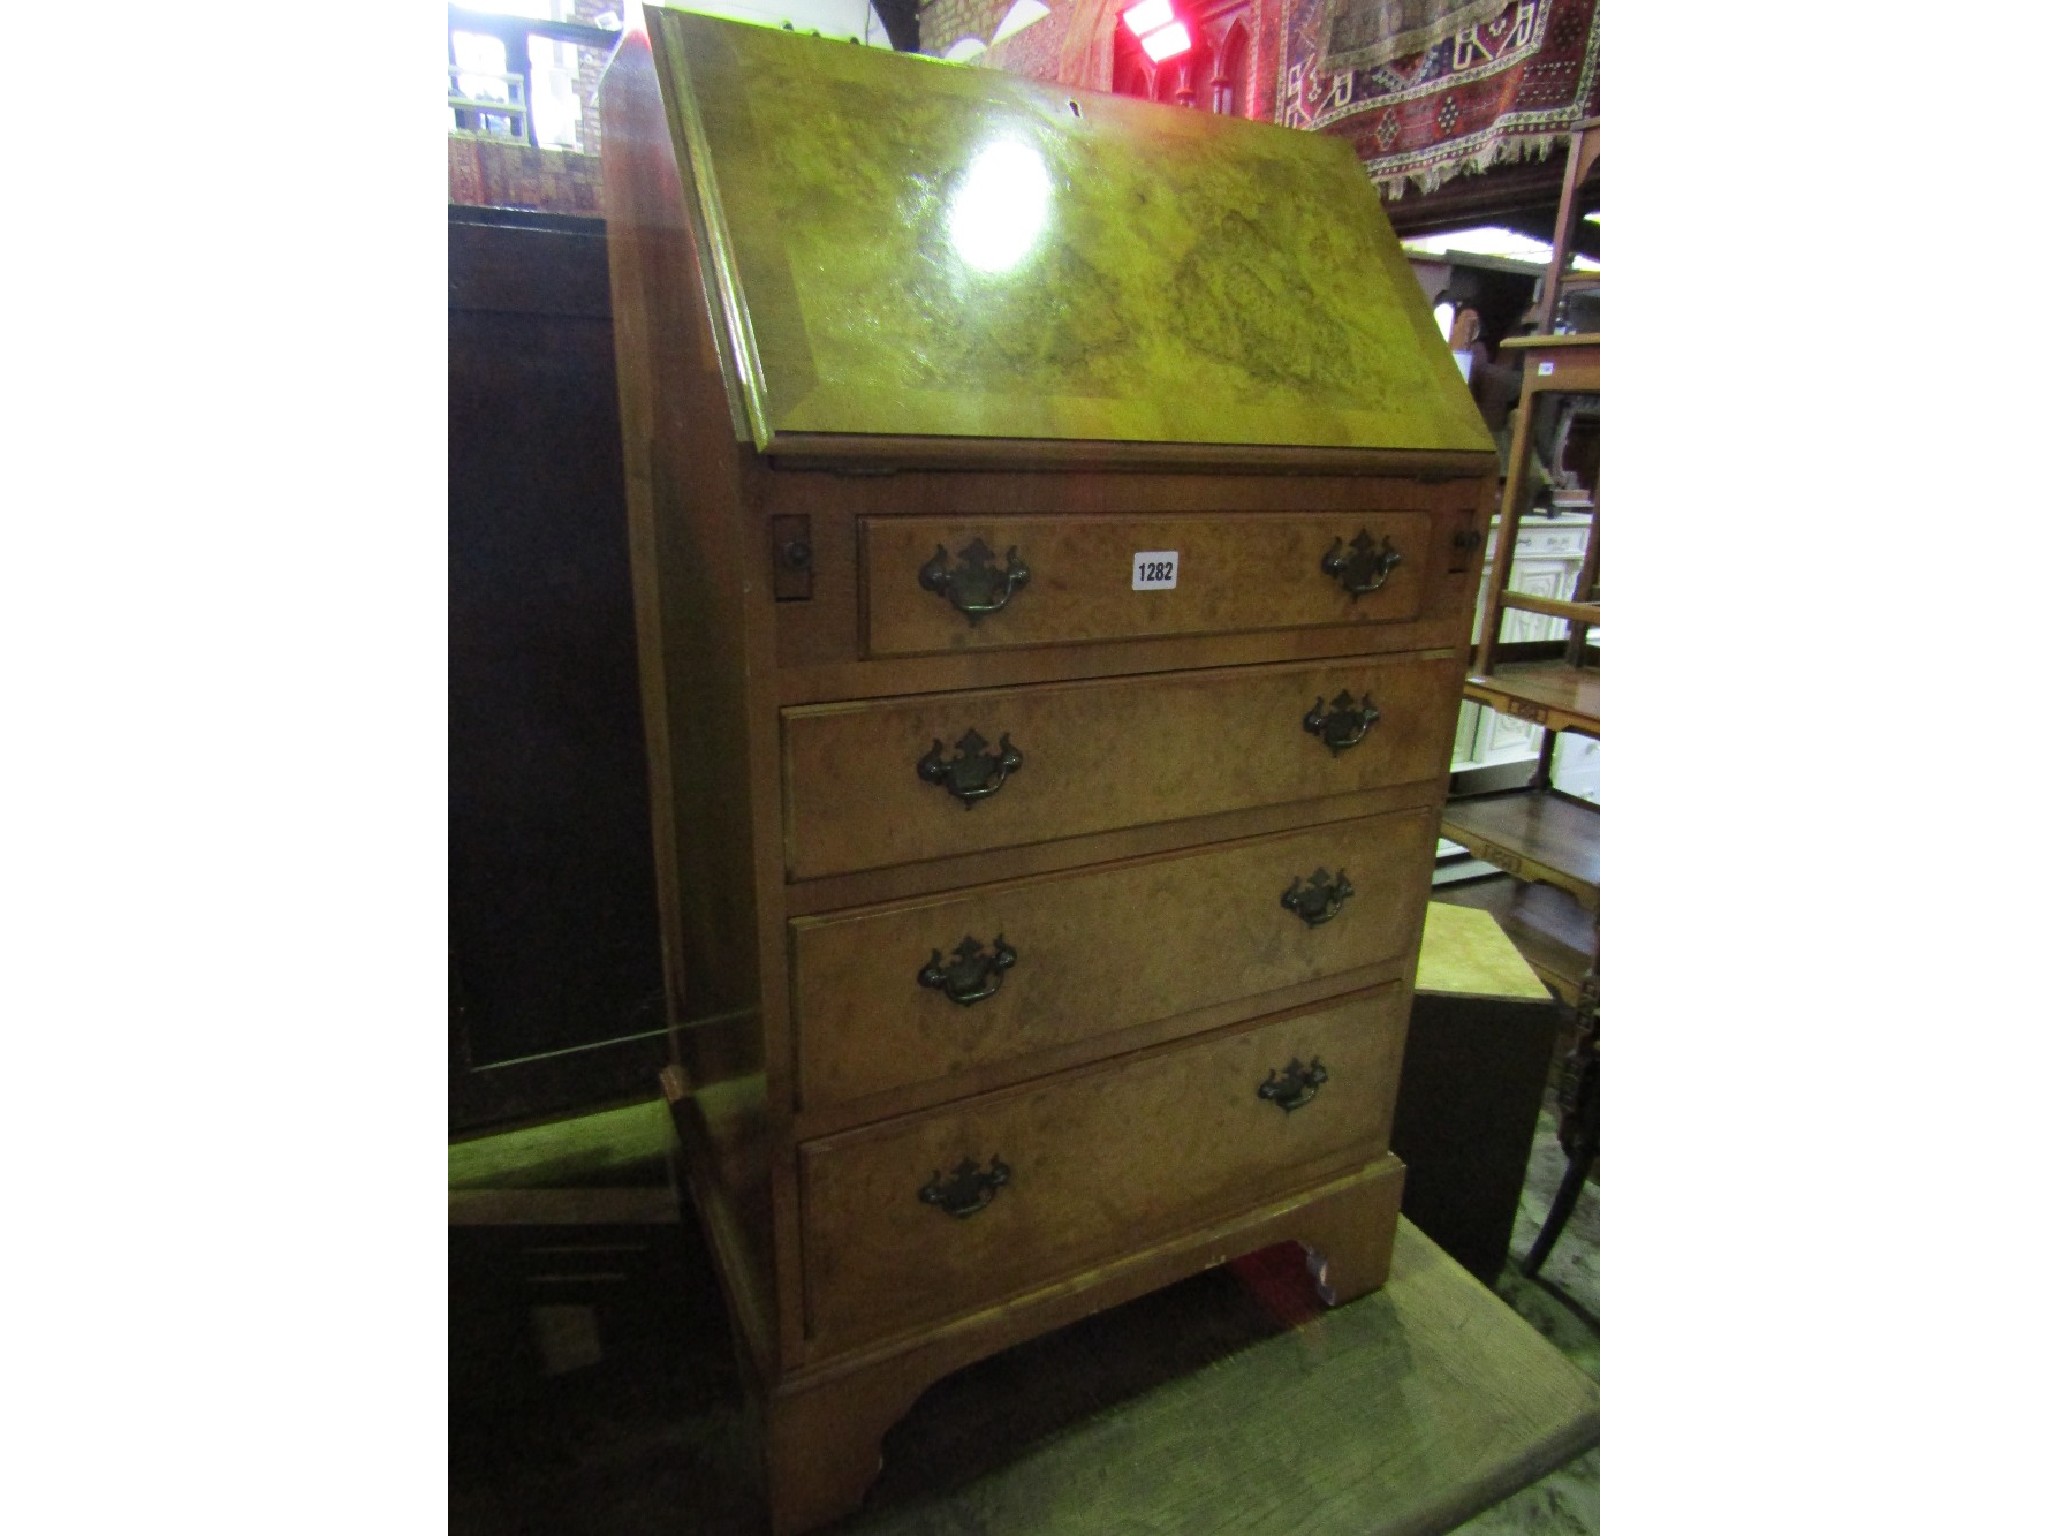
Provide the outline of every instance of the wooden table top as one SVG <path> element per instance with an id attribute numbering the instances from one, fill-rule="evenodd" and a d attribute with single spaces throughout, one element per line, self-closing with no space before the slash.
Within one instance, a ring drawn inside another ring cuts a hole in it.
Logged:
<path id="1" fill-rule="evenodd" d="M 1600 875 L 1599 812 L 1559 795 L 1519 790 L 1450 801 L 1442 815 L 1442 836 L 1466 846 L 1475 856 L 1523 879 L 1545 880 L 1561 886 L 1590 907 L 1598 908 Z"/>
<path id="2" fill-rule="evenodd" d="M 1433 901 L 1427 905 L 1416 986 L 1417 991 L 1518 998 L 1549 1002 L 1552 996 L 1489 911 Z"/>
<path id="3" fill-rule="evenodd" d="M 1598 669 L 1569 667 L 1557 662 L 1500 666 L 1490 673 L 1470 675 L 1465 684 L 1465 697 L 1519 717 L 1532 719 L 1549 729 L 1573 729 L 1598 737 L 1601 698 Z"/>

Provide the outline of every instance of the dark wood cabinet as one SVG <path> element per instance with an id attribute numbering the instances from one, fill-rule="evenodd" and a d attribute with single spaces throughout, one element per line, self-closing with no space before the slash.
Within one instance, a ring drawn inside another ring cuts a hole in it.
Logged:
<path id="1" fill-rule="evenodd" d="M 451 996 L 451 1123 L 455 1130 L 650 1092 L 666 1051 L 643 731 L 640 716 L 604 225 L 596 220 L 454 208 L 449 223 L 449 893 Z"/>

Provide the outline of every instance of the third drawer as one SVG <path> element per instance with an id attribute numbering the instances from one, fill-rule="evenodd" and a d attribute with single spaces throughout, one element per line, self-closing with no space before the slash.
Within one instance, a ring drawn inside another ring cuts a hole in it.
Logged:
<path id="1" fill-rule="evenodd" d="M 791 923 L 791 951 L 802 1101 L 817 1108 L 1094 1040 L 1111 1051 L 1115 1032 L 1399 959 L 1417 942 L 1436 838 L 1437 813 L 1424 809 L 1331 823 L 1293 832 Z"/>

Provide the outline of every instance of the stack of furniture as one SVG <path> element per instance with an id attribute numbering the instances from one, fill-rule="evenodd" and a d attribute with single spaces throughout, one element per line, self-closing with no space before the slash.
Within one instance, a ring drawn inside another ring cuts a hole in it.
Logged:
<path id="1" fill-rule="evenodd" d="M 842 1515 L 875 1475 L 883 1432 L 932 1381 L 972 1360 L 1258 1248 L 1301 1242 L 1328 1302 L 1352 1299 L 1388 1276 L 1403 1178 L 1389 1133 L 1497 456 L 1373 195 L 1340 141 L 651 7 L 600 91 L 624 440 L 674 1063 L 666 1075 L 690 1191 L 713 1248 L 757 1397 L 774 1525 L 794 1532 Z"/>
<path id="2" fill-rule="evenodd" d="M 1547 515 L 1525 515 L 1520 521 L 1513 548 L 1511 585 L 1518 593 L 1569 600 L 1575 594 L 1587 554 L 1591 527 L 1590 507 L 1553 507 Z M 1453 776 L 1473 775 L 1491 768 L 1490 780 L 1499 780 L 1514 766 L 1534 763 L 1543 731 L 1533 721 L 1467 701 L 1461 709 L 1452 765 Z M 1565 622 L 1542 613 L 1509 609 L 1502 617 L 1496 643 L 1513 649 L 1564 637 Z M 1500 549 L 1497 518 L 1491 532 L 1482 577 L 1482 591 Z M 1473 643 L 1479 643 L 1482 613 L 1475 613 Z"/>
<path id="3" fill-rule="evenodd" d="M 1599 624 L 1599 503 L 1596 489 L 1586 556 L 1573 594 L 1567 599 L 1514 591 L 1498 563 L 1482 600 L 1479 638 L 1463 695 L 1472 702 L 1534 725 L 1541 737 L 1530 782 L 1524 788 L 1456 799 L 1446 809 L 1443 835 L 1520 880 L 1546 884 L 1563 891 L 1596 918 L 1599 898 L 1598 807 L 1554 787 L 1552 777 L 1558 733 L 1575 732 L 1597 739 L 1600 731 L 1598 645 L 1588 634 Z M 1541 400 L 1551 394 L 1598 393 L 1600 337 L 1594 334 L 1513 338 L 1503 345 L 1523 359 L 1523 384 L 1501 499 L 1499 548 L 1516 548 L 1532 490 L 1533 426 Z M 1567 637 L 1558 645 L 1513 646 L 1501 640 L 1505 618 L 1511 611 L 1544 615 L 1567 621 Z M 1538 948 L 1530 954 L 1540 973 L 1573 1002 L 1590 952 L 1574 960 L 1570 953 Z"/>
<path id="4" fill-rule="evenodd" d="M 1560 1134 L 1570 1159 L 1564 1185 L 1524 1268 L 1535 1274 L 1565 1223 L 1598 1151 L 1598 995 L 1599 825 L 1597 805 L 1559 788 L 1553 777 L 1560 733 L 1599 737 L 1599 500 L 1597 471 L 1592 476 L 1591 521 L 1584 561 L 1571 596 L 1514 590 L 1511 561 L 1498 559 L 1486 582 L 1472 669 L 1463 686 L 1467 700 L 1534 727 L 1540 738 L 1533 774 L 1524 788 L 1457 798 L 1445 808 L 1442 835 L 1519 882 L 1510 900 L 1495 911 L 1536 969 L 1574 1011 L 1573 1041 L 1562 1078 Z M 1557 407 L 1579 402 L 1598 409 L 1599 334 L 1553 334 L 1582 190 L 1598 153 L 1598 123 L 1575 129 L 1551 264 L 1538 303 L 1542 332 L 1504 342 L 1504 351 L 1521 358 L 1522 384 L 1502 490 L 1497 549 L 1516 550 L 1533 499 L 1538 422 L 1559 419 Z M 1565 623 L 1565 638 L 1555 646 L 1510 643 L 1502 634 L 1511 615 L 1539 615 Z M 1561 472 L 1566 431 L 1554 432 L 1552 466 Z"/>
<path id="5" fill-rule="evenodd" d="M 1540 1268 L 1570 1214 L 1598 1152 L 1598 991 L 1599 825 L 1597 805 L 1559 789 L 1552 780 L 1558 734 L 1569 731 L 1599 738 L 1598 648 L 1590 633 L 1599 625 L 1599 501 L 1596 481 L 1586 562 L 1570 600 L 1512 591 L 1509 566 L 1498 566 L 1486 584 L 1478 646 L 1464 688 L 1468 700 L 1534 723 L 1542 734 L 1535 768 L 1526 788 L 1459 798 L 1446 805 L 1441 835 L 1520 882 L 1511 901 L 1497 913 L 1536 969 L 1576 1013 L 1560 1094 L 1560 1134 L 1568 1155 L 1567 1177 L 1523 1268 L 1532 1276 Z M 1530 498 L 1536 418 L 1546 395 L 1598 394 L 1599 336 L 1589 334 L 1521 337 L 1504 343 L 1523 357 L 1523 382 L 1501 502 L 1499 548 L 1513 548 Z M 1510 611 L 1549 615 L 1568 623 L 1560 656 L 1510 661 L 1500 632 Z"/>

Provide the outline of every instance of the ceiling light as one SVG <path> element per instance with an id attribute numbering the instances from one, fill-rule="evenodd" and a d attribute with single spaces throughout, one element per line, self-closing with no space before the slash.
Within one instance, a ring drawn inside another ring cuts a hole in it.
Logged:
<path id="1" fill-rule="evenodd" d="M 1141 0 L 1141 3 L 1123 12 L 1123 19 L 1134 35 L 1141 37 L 1164 26 L 1174 20 L 1171 0 Z"/>
<path id="2" fill-rule="evenodd" d="M 1190 36 L 1185 25 L 1178 20 L 1141 38 L 1141 45 L 1146 53 L 1156 62 L 1187 52 L 1192 46 Z"/>

